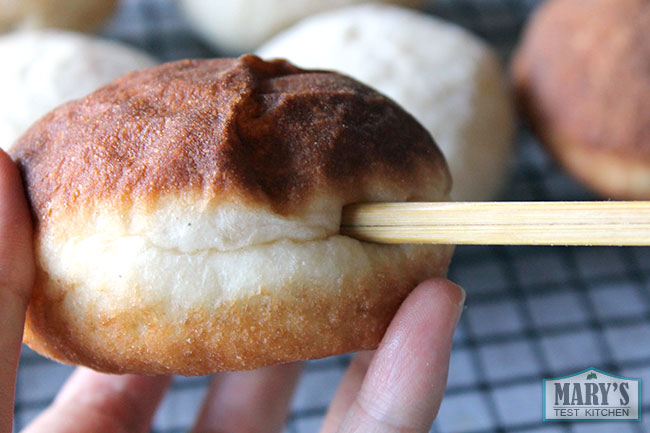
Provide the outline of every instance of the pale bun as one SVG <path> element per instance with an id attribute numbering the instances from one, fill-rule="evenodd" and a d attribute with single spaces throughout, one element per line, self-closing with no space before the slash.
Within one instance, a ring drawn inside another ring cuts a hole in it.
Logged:
<path id="1" fill-rule="evenodd" d="M 225 1 L 203 0 L 180 0 L 179 4 L 193 29 L 207 42 L 220 51 L 231 53 L 239 53 L 250 52 L 276 33 L 304 18 L 317 13 L 342 7 L 366 2 L 368 0 L 231 0 Z M 380 2 L 394 3 L 418 8 L 424 4 L 424 0 L 376 0 Z"/>
<path id="2" fill-rule="evenodd" d="M 221 370 L 251 369 L 272 364 L 375 348 L 402 299 L 424 278 L 445 275 L 453 247 L 389 245 L 361 242 L 338 233 L 342 205 L 368 201 L 448 200 L 450 177 L 444 160 L 427 131 L 392 101 L 351 79 L 333 73 L 301 70 L 283 61 L 268 63 L 250 55 L 237 59 L 181 61 L 124 76 L 83 99 L 63 105 L 40 120 L 17 143 L 12 152 L 23 172 L 36 223 L 37 280 L 27 317 L 24 341 L 37 351 L 54 359 L 115 373 L 199 375 Z"/>

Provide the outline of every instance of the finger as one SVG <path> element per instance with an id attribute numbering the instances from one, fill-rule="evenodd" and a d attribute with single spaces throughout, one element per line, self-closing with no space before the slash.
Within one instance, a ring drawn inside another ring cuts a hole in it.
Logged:
<path id="1" fill-rule="evenodd" d="M 11 432 L 16 372 L 19 357 L 25 318 L 25 313 L 33 284 L 34 272 L 32 238 L 32 221 L 18 170 L 7 154 L 0 149 L 0 432 Z"/>
<path id="2" fill-rule="evenodd" d="M 242 432 L 251 433 L 262 432 L 269 433 L 282 431 L 287 418 L 287 414 L 292 395 L 301 371 L 301 363 L 288 364 L 273 366 L 251 371 L 228 373 L 216 376 L 210 387 L 203 406 L 192 431 L 196 433 L 221 432 Z"/>
<path id="3" fill-rule="evenodd" d="M 355 356 L 339 386 L 325 418 L 321 432 L 326 433 L 335 432 L 340 425 L 348 410 L 356 398 L 358 392 L 361 388 L 362 383 L 374 355 L 375 351 L 361 352 Z"/>
<path id="4" fill-rule="evenodd" d="M 376 351 L 359 352 L 353 359 L 338 387 L 323 423 L 321 433 L 331 433 L 337 430 L 355 399 L 362 384 L 370 363 Z"/>
<path id="5" fill-rule="evenodd" d="M 446 280 L 436 279 L 421 283 L 403 303 L 388 329 L 371 363 L 361 388 L 339 428 L 340 432 L 362 431 L 383 432 L 396 432 L 401 431 L 428 432 L 442 400 L 446 383 L 453 334 L 462 310 L 465 295 L 461 288 Z"/>
<path id="6" fill-rule="evenodd" d="M 149 431 L 152 417 L 172 378 L 163 376 L 110 375 L 99 373 L 83 368 L 78 368 L 66 384 L 50 407 L 23 431 L 27 433 L 136 433 Z"/>

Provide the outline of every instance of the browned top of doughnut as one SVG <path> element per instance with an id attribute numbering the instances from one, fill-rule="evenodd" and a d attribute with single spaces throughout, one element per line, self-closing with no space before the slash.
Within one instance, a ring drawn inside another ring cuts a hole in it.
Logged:
<path id="1" fill-rule="evenodd" d="M 106 205 L 125 206 L 135 201 L 152 202 L 165 193 L 199 192 L 202 197 L 235 199 L 270 207 L 279 213 L 293 214 L 318 193 L 339 194 L 345 202 L 363 200 L 368 180 L 408 185 L 423 182 L 415 168 L 424 167 L 439 178 L 449 179 L 444 160 L 432 139 L 423 127 L 395 103 L 371 89 L 347 77 L 331 72 L 301 70 L 284 61 L 267 62 L 250 55 L 237 59 L 185 60 L 127 74 L 84 98 L 59 107 L 32 126 L 11 150 L 22 168 L 34 209 L 42 219 L 51 207 L 72 209 L 82 206 Z"/>

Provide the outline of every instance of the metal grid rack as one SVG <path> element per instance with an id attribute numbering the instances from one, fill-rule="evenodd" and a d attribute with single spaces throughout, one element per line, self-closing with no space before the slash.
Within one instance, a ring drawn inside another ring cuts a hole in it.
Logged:
<path id="1" fill-rule="evenodd" d="M 449 277 L 464 286 L 468 295 L 466 305 L 454 342 L 447 393 L 432 431 L 437 433 L 522 432 L 642 432 L 650 429 L 650 278 L 650 248 L 562 247 L 459 247 Z M 545 423 L 541 421 L 541 379 L 566 375 L 591 366 L 615 374 L 643 379 L 642 421 L 626 423 Z M 163 60 L 218 55 L 194 37 L 171 0 L 126 0 L 114 18 L 104 29 L 103 36 L 121 40 L 146 50 Z M 537 0 L 437 0 L 428 7 L 428 12 L 465 26 L 494 45 L 507 61 L 527 17 L 537 4 Z M 522 126 L 510 181 L 500 197 L 504 200 L 589 200 L 594 198 L 559 170 L 543 151 L 535 138 Z M 350 360 L 349 354 L 308 363 L 293 402 L 287 431 L 292 433 L 317 432 L 335 388 Z M 21 428 L 48 405 L 72 368 L 53 363 L 25 348 L 20 365 L 16 399 L 16 431 Z M 157 433 L 181 433 L 190 427 L 209 378 L 176 378 L 155 419 L 153 431 Z"/>

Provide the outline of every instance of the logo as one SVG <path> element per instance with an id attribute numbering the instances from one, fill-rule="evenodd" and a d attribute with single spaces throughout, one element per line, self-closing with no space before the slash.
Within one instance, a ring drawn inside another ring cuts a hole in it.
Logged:
<path id="1" fill-rule="evenodd" d="M 543 421 L 550 421 L 639 421 L 641 417 L 639 406 L 641 399 L 641 380 L 637 379 L 621 377 L 609 374 L 594 368 L 589 368 L 573 375 L 550 379 L 543 379 Z"/>

